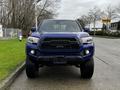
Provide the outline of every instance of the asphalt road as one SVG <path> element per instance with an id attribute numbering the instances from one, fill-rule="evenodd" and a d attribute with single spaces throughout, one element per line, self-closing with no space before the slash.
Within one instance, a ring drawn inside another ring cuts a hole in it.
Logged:
<path id="1" fill-rule="evenodd" d="M 94 39 L 96 46 L 96 51 L 94 59 L 95 59 L 95 71 L 92 79 L 90 80 L 85 80 L 80 78 L 80 69 L 73 66 L 57 67 L 45 67 L 41 69 L 40 70 L 40 74 L 38 78 L 34 79 L 31 80 L 26 77 L 25 71 L 24 70 L 21 74 L 15 81 L 11 86 L 9 90 L 120 90 L 120 39 L 116 39 L 98 38 L 94 38 Z"/>

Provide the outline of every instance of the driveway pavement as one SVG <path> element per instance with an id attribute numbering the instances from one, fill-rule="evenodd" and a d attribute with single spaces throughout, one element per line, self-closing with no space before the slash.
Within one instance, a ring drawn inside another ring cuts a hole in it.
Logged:
<path id="1" fill-rule="evenodd" d="M 28 79 L 26 76 L 25 72 L 24 70 L 11 86 L 9 89 L 10 90 L 119 90 L 120 88 L 120 39 L 116 39 L 98 38 L 94 38 L 94 39 L 96 46 L 96 51 L 94 59 L 95 59 L 95 71 L 92 79 L 90 80 L 85 80 L 80 78 L 80 69 L 73 66 L 68 66 L 50 67 L 44 67 L 40 69 L 40 74 L 38 78 L 34 79 Z"/>

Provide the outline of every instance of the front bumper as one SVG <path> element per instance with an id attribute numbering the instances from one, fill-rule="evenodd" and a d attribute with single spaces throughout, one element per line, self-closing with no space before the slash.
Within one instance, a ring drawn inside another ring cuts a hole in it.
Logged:
<path id="1" fill-rule="evenodd" d="M 58 64 L 69 64 L 73 65 L 74 64 L 78 64 L 79 62 L 79 64 L 83 62 L 82 58 L 79 56 L 41 56 L 37 57 L 33 56 L 29 56 L 29 60 L 30 60 L 34 63 L 38 63 L 43 65 L 47 65 Z"/>
<path id="2" fill-rule="evenodd" d="M 63 52 L 61 53 L 54 52 L 54 53 L 49 52 L 45 53 L 41 52 L 37 47 L 37 45 L 31 44 L 27 44 L 26 47 L 26 53 L 28 58 L 29 56 L 29 58 L 33 63 L 48 64 L 75 64 L 88 61 L 89 60 L 93 57 L 94 53 L 94 45 L 90 44 L 82 45 L 79 50 L 76 51 L 76 53 L 73 49 L 74 52 L 70 52 L 69 54 L 69 52 L 65 52 L 65 51 L 67 51 L 68 50 L 64 50 L 64 52 Z M 89 54 L 85 55 L 83 55 L 84 50 L 89 50 Z M 31 54 L 31 50 L 33 50 L 36 52 L 33 54 Z"/>

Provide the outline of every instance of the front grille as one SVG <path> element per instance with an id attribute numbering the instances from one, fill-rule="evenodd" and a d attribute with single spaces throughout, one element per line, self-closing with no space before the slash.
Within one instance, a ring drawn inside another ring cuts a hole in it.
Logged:
<path id="1" fill-rule="evenodd" d="M 77 40 L 74 38 L 45 38 L 44 41 L 60 41 L 58 40 L 63 41 L 73 41 L 73 42 Z"/>
<path id="2" fill-rule="evenodd" d="M 78 41 L 74 38 L 45 38 L 42 42 L 40 46 L 41 49 L 79 49 L 80 46 Z"/>

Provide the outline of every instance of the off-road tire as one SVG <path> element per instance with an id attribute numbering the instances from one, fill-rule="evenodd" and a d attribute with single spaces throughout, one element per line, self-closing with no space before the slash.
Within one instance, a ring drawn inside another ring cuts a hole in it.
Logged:
<path id="1" fill-rule="evenodd" d="M 94 71 L 94 59 L 92 58 L 86 62 L 81 64 L 80 66 L 81 72 L 81 78 L 87 79 L 91 79 L 93 75 Z"/>

